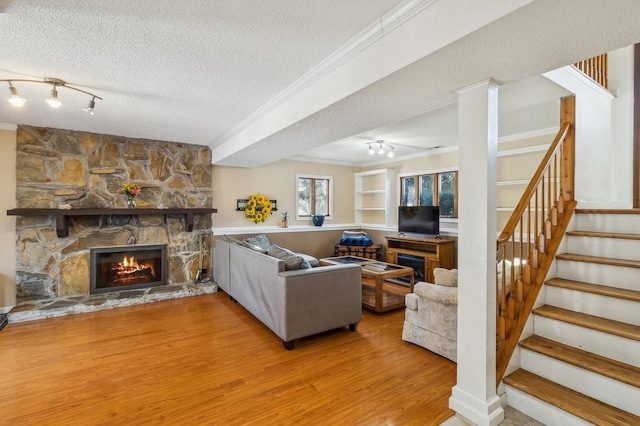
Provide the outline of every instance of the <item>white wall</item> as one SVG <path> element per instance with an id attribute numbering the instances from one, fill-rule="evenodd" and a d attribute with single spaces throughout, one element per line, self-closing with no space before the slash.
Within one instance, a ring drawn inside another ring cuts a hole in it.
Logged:
<path id="1" fill-rule="evenodd" d="M 575 197 L 580 208 L 630 208 L 632 204 L 632 144 L 629 117 L 627 113 L 631 108 L 627 93 L 632 89 L 632 83 L 628 78 L 629 69 L 613 70 L 614 68 L 630 66 L 623 50 L 612 55 L 614 63 L 609 66 L 613 78 L 610 89 L 622 94 L 617 100 L 613 95 L 582 75 L 579 71 L 570 66 L 546 73 L 545 77 L 570 91 L 576 95 L 576 154 Z"/>
<path id="2" fill-rule="evenodd" d="M 631 209 L 633 202 L 633 148 L 634 78 L 634 47 L 631 46 L 608 53 L 609 71 L 609 88 L 617 96 L 614 105 L 614 113 L 615 163 L 613 200 L 616 205 Z"/>
<path id="3" fill-rule="evenodd" d="M 15 216 L 7 216 L 5 211 L 16 207 L 16 133 L 15 128 L 8 126 L 0 126 L 0 180 L 2 184 L 2 190 L 0 194 L 0 247 L 2 247 L 2 256 L 0 256 L 0 312 L 6 312 L 16 303 L 15 288 L 16 250 Z"/>
<path id="4" fill-rule="evenodd" d="M 281 212 L 288 211 L 290 227 L 303 226 L 312 226 L 311 220 L 296 220 L 297 195 L 296 174 L 307 174 L 333 177 L 333 217 L 325 221 L 325 227 L 335 224 L 354 224 L 354 174 L 359 168 L 326 164 L 287 160 L 282 160 L 261 167 L 253 168 L 239 168 L 214 165 L 213 170 L 213 187 L 214 207 L 218 209 L 214 217 L 214 228 L 248 228 L 245 232 L 250 233 L 251 229 L 258 228 L 241 212 L 236 211 L 236 200 L 246 198 L 255 193 L 261 193 L 278 202 L 278 210 L 259 227 L 267 226 L 280 227 Z"/>

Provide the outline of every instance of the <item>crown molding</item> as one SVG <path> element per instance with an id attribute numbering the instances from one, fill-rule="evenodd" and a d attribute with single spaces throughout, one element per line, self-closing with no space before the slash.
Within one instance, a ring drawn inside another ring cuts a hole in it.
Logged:
<path id="1" fill-rule="evenodd" d="M 503 136 L 498 138 L 498 143 L 502 143 L 516 141 L 543 136 L 546 136 L 558 133 L 559 129 L 559 126 L 552 127 L 541 129 L 525 132 Z"/>
<path id="2" fill-rule="evenodd" d="M 0 123 L 0 130 L 2 130 L 17 131 L 18 126 L 14 124 L 4 123 Z"/>

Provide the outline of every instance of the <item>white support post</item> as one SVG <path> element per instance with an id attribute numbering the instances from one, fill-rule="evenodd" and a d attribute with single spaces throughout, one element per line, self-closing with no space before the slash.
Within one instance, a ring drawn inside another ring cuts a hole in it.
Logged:
<path id="1" fill-rule="evenodd" d="M 496 392 L 496 214 L 498 114 L 498 87 L 493 81 L 484 81 L 459 91 L 459 215 L 458 238 L 458 328 L 457 381 L 448 405 L 458 413 L 478 425 L 491 426 L 499 424 L 505 416 Z"/>

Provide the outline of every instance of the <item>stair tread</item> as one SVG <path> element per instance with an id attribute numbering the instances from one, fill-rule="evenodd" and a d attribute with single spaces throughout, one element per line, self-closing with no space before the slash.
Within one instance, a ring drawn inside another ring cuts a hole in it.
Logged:
<path id="1" fill-rule="evenodd" d="M 625 289 L 614 287 L 577 281 L 561 278 L 553 278 L 546 281 L 546 284 L 552 286 L 591 293 L 620 299 L 624 299 L 633 301 L 640 302 L 640 291 Z"/>
<path id="2" fill-rule="evenodd" d="M 536 335 L 532 335 L 518 344 L 523 347 L 584 369 L 636 387 L 640 387 L 640 368 L 625 363 L 592 353 L 558 342 Z"/>
<path id="3" fill-rule="evenodd" d="M 519 369 L 503 379 L 506 384 L 522 391 L 585 420 L 598 425 L 621 425 L 640 424 L 640 417 L 594 399 L 524 370 Z"/>
<path id="4" fill-rule="evenodd" d="M 568 310 L 549 305 L 545 305 L 533 310 L 534 314 L 585 327 L 634 340 L 640 341 L 640 326 L 636 326 L 631 324 Z"/>
<path id="5" fill-rule="evenodd" d="M 587 231 L 568 231 L 565 235 L 574 236 L 580 236 L 598 238 L 626 239 L 633 240 L 640 240 L 640 234 L 624 233 L 605 232 Z"/>
<path id="6" fill-rule="evenodd" d="M 598 256 L 591 256 L 578 254 L 568 253 L 558 254 L 556 257 L 557 259 L 564 260 L 576 261 L 608 265 L 629 267 L 636 268 L 640 268 L 640 261 L 636 260 L 613 258 L 604 257 Z"/>

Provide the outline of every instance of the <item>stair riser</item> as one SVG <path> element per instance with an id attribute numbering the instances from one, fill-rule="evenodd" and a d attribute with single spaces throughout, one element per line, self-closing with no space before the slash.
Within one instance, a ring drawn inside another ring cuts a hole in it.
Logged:
<path id="1" fill-rule="evenodd" d="M 640 303 L 633 301 L 604 296 L 600 295 L 556 287 L 550 285 L 546 287 L 546 304 L 573 311 L 640 326 Z"/>
<path id="2" fill-rule="evenodd" d="M 556 341 L 590 352 L 638 367 L 640 367 L 640 342 L 614 335 L 548 318 L 537 315 L 534 315 L 534 326 L 535 334 Z"/>
<path id="3" fill-rule="evenodd" d="M 568 253 L 621 259 L 640 260 L 640 240 L 605 238 L 577 236 L 567 236 L 567 249 Z"/>
<path id="4" fill-rule="evenodd" d="M 521 368 L 566 387 L 603 402 L 636 415 L 640 415 L 640 407 L 637 402 L 640 401 L 640 389 L 632 386 L 555 359 L 527 349 L 522 348 L 521 357 Z"/>
<path id="5" fill-rule="evenodd" d="M 590 263 L 557 259 L 557 276 L 567 279 L 603 285 L 625 289 L 636 290 L 640 290 L 640 268 L 634 268 Z"/>
<path id="6" fill-rule="evenodd" d="M 592 426 L 592 423 L 587 422 L 539 399 L 510 386 L 506 384 L 505 389 L 508 396 L 508 405 L 537 420 L 549 426 Z"/>
<path id="7" fill-rule="evenodd" d="M 637 233 L 640 228 L 640 215 L 630 214 L 608 215 L 610 214 L 576 214 L 576 229 L 582 231 L 606 232 L 623 233 Z"/>

